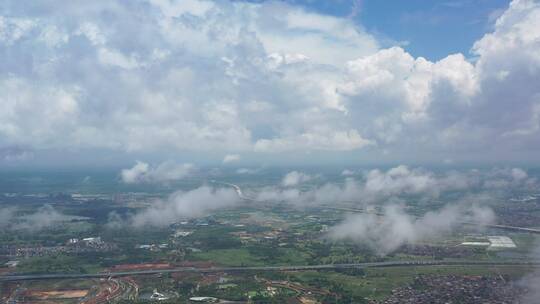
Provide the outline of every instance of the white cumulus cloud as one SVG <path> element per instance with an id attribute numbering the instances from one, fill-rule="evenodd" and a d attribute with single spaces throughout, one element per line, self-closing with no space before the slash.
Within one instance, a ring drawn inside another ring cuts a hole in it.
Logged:
<path id="1" fill-rule="evenodd" d="M 302 183 L 308 182 L 309 181 L 313 179 L 314 177 L 308 174 L 301 172 L 296 171 L 292 171 L 288 173 L 283 177 L 281 184 L 286 187 L 296 186 Z"/>
<path id="2" fill-rule="evenodd" d="M 0 53 L 9 55 L 9 60 L 0 60 L 0 104 L 0 148 L 24 147 L 37 153 L 45 149 L 64 151 L 100 149 L 117 153 L 183 151 L 258 153 L 307 152 L 342 153 L 361 150 L 372 159 L 410 156 L 423 160 L 461 160 L 534 159 L 540 147 L 540 90 L 536 84 L 540 81 L 539 30 L 540 3 L 536 0 L 514 0 L 482 38 L 471 45 L 472 58 L 462 54 L 451 54 L 437 61 L 412 56 L 403 46 L 381 47 L 376 38 L 352 20 L 309 11 L 299 6 L 278 2 L 206 1 L 200 0 L 178 1 L 145 0 L 132 4 L 115 0 L 109 1 L 31 2 L 8 0 L 0 10 Z"/>

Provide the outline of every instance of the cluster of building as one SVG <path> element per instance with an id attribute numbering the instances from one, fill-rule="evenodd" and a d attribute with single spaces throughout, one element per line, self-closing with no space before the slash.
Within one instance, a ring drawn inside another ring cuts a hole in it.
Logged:
<path id="1" fill-rule="evenodd" d="M 68 240 L 65 245 L 55 246 L 28 245 L 22 246 L 4 246 L 0 248 L 0 255 L 3 255 L 11 257 L 22 257 L 26 258 L 29 257 L 44 256 L 60 254 L 64 254 L 79 253 L 100 251 L 105 252 L 116 249 L 116 245 L 102 241 L 100 237 L 90 237 L 81 239 L 73 238 Z"/>
<path id="2" fill-rule="evenodd" d="M 496 206 L 497 220 L 499 224 L 513 226 L 518 222 L 520 227 L 539 227 L 540 219 L 540 215 L 536 212 L 530 212 L 536 208 L 540 207 L 540 194 L 536 194 L 532 195 L 528 195 L 511 199 L 509 202 Z"/>
<path id="3" fill-rule="evenodd" d="M 436 258 L 440 257 L 443 258 L 466 258 L 474 255 L 474 250 L 471 248 L 463 246 L 458 247 L 454 246 L 440 246 L 418 245 L 407 245 L 400 248 L 397 252 L 409 255 L 422 256 L 427 256 Z"/>
<path id="4" fill-rule="evenodd" d="M 514 303 L 524 291 L 519 287 L 508 282 L 503 278 L 499 276 L 488 277 L 482 276 L 461 276 L 450 275 L 446 276 L 423 276 L 417 277 L 413 283 L 409 286 L 393 290 L 392 295 L 385 300 L 381 301 L 371 302 L 374 304 L 431 304 L 437 303 L 452 304 L 476 304 L 480 303 L 501 304 Z"/>
<path id="5" fill-rule="evenodd" d="M 272 230 L 254 233 L 246 231 L 241 231 L 233 232 L 230 234 L 237 236 L 243 244 L 268 241 L 283 240 L 284 234 L 285 232 L 281 229 L 272 229 Z"/>

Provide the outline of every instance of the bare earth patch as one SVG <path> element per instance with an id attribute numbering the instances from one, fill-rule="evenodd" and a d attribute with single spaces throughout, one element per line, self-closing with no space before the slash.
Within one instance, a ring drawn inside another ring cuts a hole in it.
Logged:
<path id="1" fill-rule="evenodd" d="M 65 290 L 63 291 L 34 291 L 30 292 L 30 297 L 44 300 L 49 299 L 65 299 L 80 298 L 84 297 L 88 294 L 88 290 Z"/>

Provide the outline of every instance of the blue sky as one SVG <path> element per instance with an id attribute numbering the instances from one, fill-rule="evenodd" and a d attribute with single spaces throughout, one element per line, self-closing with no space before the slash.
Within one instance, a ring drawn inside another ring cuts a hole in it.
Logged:
<path id="1" fill-rule="evenodd" d="M 357 18 L 371 31 L 381 33 L 396 41 L 407 41 L 406 49 L 415 56 L 423 56 L 432 60 L 442 59 L 450 53 L 468 53 L 473 43 L 491 29 L 496 16 L 500 14 L 507 8 L 509 1 L 505 0 L 466 0 L 428 1 L 424 0 L 392 1 L 371 1 L 367 0 L 362 3 L 361 13 Z"/>
<path id="2" fill-rule="evenodd" d="M 368 0 L 290 0 L 289 3 L 297 4 L 318 12 L 338 16 L 348 16 L 354 19 L 358 24 L 377 36 L 388 45 L 401 44 L 414 56 L 422 56 L 432 60 L 442 59 L 451 53 L 460 53 L 468 54 L 472 44 L 492 28 L 494 20 L 509 6 L 510 0 Z"/>

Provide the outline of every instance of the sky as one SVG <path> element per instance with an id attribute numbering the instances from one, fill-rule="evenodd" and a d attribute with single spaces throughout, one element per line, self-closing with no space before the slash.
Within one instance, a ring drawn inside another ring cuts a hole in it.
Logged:
<path id="1" fill-rule="evenodd" d="M 408 52 L 415 57 L 421 56 L 433 61 L 442 59 L 450 54 L 457 53 L 462 53 L 469 57 L 471 48 L 474 42 L 482 37 L 487 31 L 491 30 L 497 17 L 508 7 L 510 1 L 506 0 L 440 0 L 430 1 L 420 0 L 400 1 L 396 0 L 382 1 L 357 0 L 353 1 L 311 1 L 296 1 L 296 3 L 321 13 L 350 18 L 360 26 L 365 27 L 370 33 L 378 38 L 382 46 L 387 47 L 398 45 L 405 47 Z"/>
<path id="2" fill-rule="evenodd" d="M 234 1 L 230 0 L 50 1 L 29 1 L 7 0 L 0 5 L 0 166 L 94 166 L 174 160 L 193 163 L 248 164 L 415 163 L 450 164 L 473 163 L 519 163 L 538 165 L 540 152 L 540 0 L 352 1 L 348 0 Z"/>

